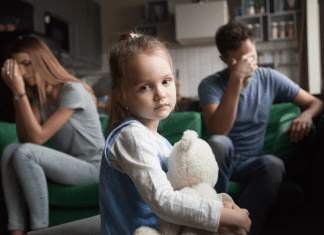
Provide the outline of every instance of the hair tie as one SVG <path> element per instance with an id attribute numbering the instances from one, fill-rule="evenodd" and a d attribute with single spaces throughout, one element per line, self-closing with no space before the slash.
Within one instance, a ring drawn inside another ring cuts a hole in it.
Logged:
<path id="1" fill-rule="evenodd" d="M 134 33 L 130 33 L 130 36 L 133 38 L 138 38 L 139 37 L 138 34 Z"/>

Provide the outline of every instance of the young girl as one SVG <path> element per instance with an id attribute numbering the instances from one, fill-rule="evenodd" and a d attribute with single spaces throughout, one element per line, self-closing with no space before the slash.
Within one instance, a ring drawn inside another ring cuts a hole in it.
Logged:
<path id="1" fill-rule="evenodd" d="M 84 185 L 99 182 L 99 170 L 105 142 L 96 106 L 89 86 L 69 74 L 59 63 L 44 42 L 32 37 L 23 37 L 12 44 L 9 52 L 11 58 L 4 63 L 1 72 L 2 78 L 11 90 L 14 96 L 15 116 L 18 135 L 20 142 L 9 145 L 3 150 L 1 160 L 1 175 L 5 200 L 8 211 L 8 228 L 12 234 L 25 234 L 28 228 L 35 230 L 46 228 L 49 224 L 49 207 L 48 203 L 47 178 L 60 184 L 73 185 Z M 40 145 L 52 138 L 57 148 L 57 151 Z M 30 226 L 27 224 L 29 215 Z"/>
<path id="2" fill-rule="evenodd" d="M 214 231 L 231 231 L 237 234 L 247 234 L 251 223 L 246 210 L 238 208 L 234 203 L 224 202 L 225 207 L 221 208 L 220 202 L 182 194 L 174 190 L 168 181 L 165 173 L 167 169 L 164 163 L 172 147 L 168 141 L 157 133 L 159 121 L 167 117 L 175 107 L 176 101 L 176 91 L 171 58 L 165 46 L 155 38 L 148 36 L 131 33 L 121 35 L 112 49 L 110 56 L 110 67 L 112 79 L 112 94 L 109 124 L 109 135 L 107 139 L 100 169 L 100 205 L 102 234 L 131 235 L 138 228 L 142 226 L 149 226 L 156 229 L 158 217 L 173 223 Z"/>

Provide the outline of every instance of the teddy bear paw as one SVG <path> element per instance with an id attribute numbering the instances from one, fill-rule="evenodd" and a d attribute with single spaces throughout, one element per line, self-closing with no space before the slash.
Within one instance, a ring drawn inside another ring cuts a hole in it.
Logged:
<path id="1" fill-rule="evenodd" d="M 150 227 L 144 226 L 143 226 L 139 228 L 135 230 L 135 231 L 133 235 L 159 235 L 161 234 L 154 229 Z"/>

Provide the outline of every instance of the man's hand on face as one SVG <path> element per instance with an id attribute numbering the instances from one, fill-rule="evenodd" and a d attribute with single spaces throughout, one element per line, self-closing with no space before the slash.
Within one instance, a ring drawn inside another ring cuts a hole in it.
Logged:
<path id="1" fill-rule="evenodd" d="M 257 62 L 255 57 L 253 53 L 249 53 L 244 55 L 237 61 L 236 59 L 232 58 L 231 59 L 231 64 L 229 65 L 230 75 L 234 75 L 235 78 L 242 80 L 242 81 L 251 77 L 258 66 L 257 67 Z"/>

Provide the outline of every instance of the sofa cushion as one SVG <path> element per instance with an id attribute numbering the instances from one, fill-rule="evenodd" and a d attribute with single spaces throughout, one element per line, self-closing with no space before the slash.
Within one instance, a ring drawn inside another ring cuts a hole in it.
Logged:
<path id="1" fill-rule="evenodd" d="M 228 190 L 227 194 L 229 194 L 232 198 L 234 201 L 234 202 L 238 203 L 237 202 L 243 191 L 245 186 L 243 183 L 233 181 L 229 181 L 228 186 Z"/>
<path id="2" fill-rule="evenodd" d="M 88 207 L 99 206 L 99 183 L 97 183 L 86 185 L 77 185 L 79 186 L 71 185 L 65 185 L 57 184 L 51 181 L 48 181 L 48 186 L 49 204 L 53 206 L 70 207 Z"/>
<path id="3" fill-rule="evenodd" d="M 108 134 L 108 126 L 109 116 L 106 114 L 100 114 L 100 120 L 103 133 L 105 138 L 107 138 Z"/>
<path id="4" fill-rule="evenodd" d="M 192 130 L 197 132 L 199 138 L 202 138 L 202 127 L 201 114 L 198 112 L 183 112 L 179 113 L 171 113 L 167 118 L 162 120 L 159 125 L 158 129 L 158 133 L 164 137 L 173 145 L 180 140 L 182 136 L 184 131 L 188 130 Z"/>
<path id="5" fill-rule="evenodd" d="M 8 145 L 12 143 L 16 142 L 18 143 L 19 141 L 17 133 L 16 125 L 15 123 L 1 122 L 0 123 L 0 153 L 2 153 L 3 149 Z"/>

